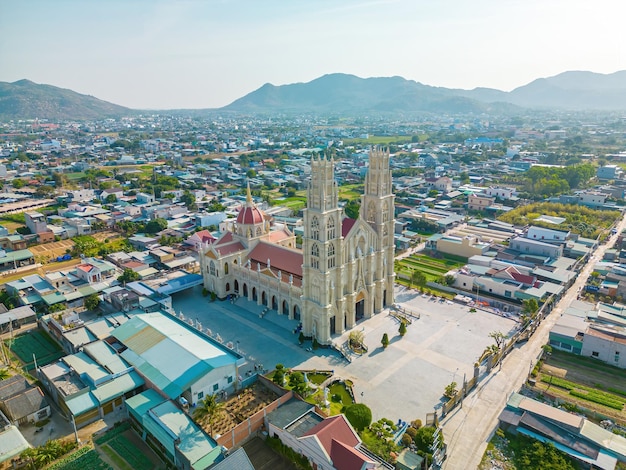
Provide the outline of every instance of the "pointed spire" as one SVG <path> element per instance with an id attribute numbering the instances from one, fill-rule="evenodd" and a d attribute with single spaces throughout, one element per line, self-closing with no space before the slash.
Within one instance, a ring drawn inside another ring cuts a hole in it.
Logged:
<path id="1" fill-rule="evenodd" d="M 247 181 L 247 188 L 246 201 L 248 205 L 252 205 L 253 202 L 251 192 L 249 178 Z"/>

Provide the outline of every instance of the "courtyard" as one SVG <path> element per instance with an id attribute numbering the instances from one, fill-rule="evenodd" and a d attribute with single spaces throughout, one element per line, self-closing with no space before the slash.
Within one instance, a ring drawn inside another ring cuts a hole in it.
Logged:
<path id="1" fill-rule="evenodd" d="M 518 325 L 515 320 L 482 310 L 471 312 L 467 306 L 455 303 L 441 302 L 420 295 L 417 291 L 400 287 L 396 288 L 396 303 L 419 314 L 420 318 L 413 321 L 404 337 L 400 337 L 398 320 L 386 310 L 357 324 L 356 329 L 363 331 L 368 351 L 362 357 L 352 355 L 351 363 L 336 351 L 330 348 L 310 349 L 310 342 L 299 346 L 296 330 L 299 322 L 270 310 L 263 314 L 265 308 L 241 298 L 233 303 L 229 301 L 212 301 L 201 295 L 201 286 L 173 296 L 173 307 L 176 313 L 202 325 L 203 329 L 248 357 L 248 364 L 239 370 L 243 378 L 258 370 L 271 370 L 278 362 L 289 368 L 312 370 L 334 370 L 334 376 L 352 380 L 356 399 L 371 407 L 374 420 L 384 417 L 394 420 L 425 420 L 426 414 L 441 406 L 444 387 L 454 381 L 461 384 L 465 374 L 468 379 L 472 376 L 475 363 L 487 346 L 493 343 L 488 333 L 496 330 L 508 335 L 514 332 Z M 348 331 L 332 340 L 340 346 L 347 340 Z M 388 334 L 391 343 L 385 350 L 380 341 L 384 333 Z"/>

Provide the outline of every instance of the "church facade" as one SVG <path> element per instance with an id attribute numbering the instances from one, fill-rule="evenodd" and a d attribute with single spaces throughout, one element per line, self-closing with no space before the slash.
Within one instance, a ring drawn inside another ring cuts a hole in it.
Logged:
<path id="1" fill-rule="evenodd" d="M 247 199 L 230 231 L 225 233 L 218 240 L 204 246 L 201 252 L 201 265 L 205 288 L 223 298 L 231 295 L 244 297 L 300 321 L 305 335 L 316 339 L 320 344 L 329 344 L 334 336 L 354 327 L 359 320 L 370 317 L 394 302 L 394 198 L 388 152 L 376 148 L 370 152 L 368 169 L 358 219 L 347 218 L 338 202 L 338 185 L 334 179 L 334 159 L 314 158 L 311 162 L 311 176 L 307 190 L 307 206 L 304 211 L 302 249 L 296 248 L 295 236 L 286 228 L 272 227 L 269 219 L 252 201 L 249 188 Z"/>

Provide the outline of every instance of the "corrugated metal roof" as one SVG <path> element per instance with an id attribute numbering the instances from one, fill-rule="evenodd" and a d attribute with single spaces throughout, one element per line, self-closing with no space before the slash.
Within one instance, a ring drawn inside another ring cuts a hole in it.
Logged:
<path id="1" fill-rule="evenodd" d="M 89 377 L 94 382 L 109 376 L 109 372 L 102 367 L 95 361 L 82 351 L 73 355 L 70 355 L 63 357 L 63 361 L 73 369 L 78 374 L 82 376 L 83 374 Z"/>
<path id="2" fill-rule="evenodd" d="M 229 350 L 203 336 L 194 329 L 160 311 L 146 314 L 137 314 L 125 324 L 115 329 L 112 335 L 129 348 L 121 355 L 171 397 L 175 398 L 192 384 L 215 368 L 232 365 L 237 362 L 238 357 Z"/>
<path id="3" fill-rule="evenodd" d="M 0 462 L 6 461 L 19 454 L 30 447 L 30 444 L 26 440 L 17 427 L 12 425 L 7 427 L 7 429 L 0 433 Z"/>
<path id="4" fill-rule="evenodd" d="M 99 364 L 109 371 L 112 374 L 120 373 L 126 370 L 130 367 L 106 342 L 102 341 L 96 341 L 88 345 L 84 346 L 84 351 Z"/>
<path id="5" fill-rule="evenodd" d="M 96 389 L 92 390 L 92 393 L 97 400 L 102 404 L 120 396 L 127 392 L 128 392 L 145 384 L 144 379 L 135 371 L 125 374 L 97 387 Z"/>
<path id="6" fill-rule="evenodd" d="M 89 392 L 80 395 L 74 396 L 66 400 L 65 403 L 70 411 L 74 416 L 78 416 L 86 412 L 98 407 L 98 403 L 94 396 Z"/>
<path id="7" fill-rule="evenodd" d="M 152 389 L 147 390 L 125 400 L 126 405 L 132 414 L 133 413 L 140 423 L 142 420 L 142 416 L 150 409 L 167 401 L 159 393 Z"/>
<path id="8" fill-rule="evenodd" d="M 175 435 L 179 437 L 184 436 L 185 438 L 180 440 L 178 447 L 179 451 L 193 464 L 211 453 L 216 449 L 218 450 L 216 458 L 221 454 L 218 444 L 205 434 L 181 411 L 170 401 L 168 401 L 152 409 L 152 416 L 158 420 L 159 424 L 167 429 Z"/>
<path id="9" fill-rule="evenodd" d="M 133 335 L 125 340 L 124 343 L 127 347 L 133 349 L 136 353 L 140 355 L 147 351 L 166 339 L 165 335 L 150 326 L 143 327 Z M 132 324 L 132 319 L 131 322 L 127 322 Z"/>

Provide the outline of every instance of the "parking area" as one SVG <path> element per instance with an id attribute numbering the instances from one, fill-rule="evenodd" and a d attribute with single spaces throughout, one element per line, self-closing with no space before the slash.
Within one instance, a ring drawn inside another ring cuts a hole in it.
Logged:
<path id="1" fill-rule="evenodd" d="M 322 348 L 312 352 L 298 345 L 298 337 L 294 331 L 298 323 L 271 311 L 262 318 L 258 317 L 263 308 L 244 299 L 234 302 L 212 302 L 202 295 L 199 287 L 191 291 L 174 295 L 173 306 L 176 312 L 198 321 L 214 335 L 219 334 L 225 344 L 230 342 L 253 360 L 243 371 L 254 370 L 254 364 L 263 364 L 263 368 L 271 370 L 278 362 L 293 368 L 334 370 L 336 375 L 353 381 L 356 398 L 372 408 L 374 419 L 385 417 L 394 420 L 425 419 L 425 415 L 440 405 L 444 387 L 453 381 L 462 383 L 464 373 L 469 378 L 473 372 L 473 366 L 486 347 L 494 342 L 488 334 L 495 330 L 509 335 L 518 327 L 515 320 L 480 310 L 473 312 L 465 305 L 436 302 L 420 296 L 416 291 L 398 287 L 396 293 L 396 303 L 420 314 L 420 319 L 413 321 L 404 337 L 400 337 L 398 320 L 386 311 L 358 323 L 357 328 L 363 331 L 368 349 L 367 353 L 348 362 L 335 351 Z M 384 333 L 388 334 L 391 343 L 385 350 L 380 344 Z M 347 334 L 334 340 L 342 343 Z"/>

